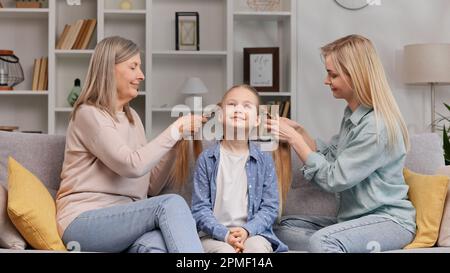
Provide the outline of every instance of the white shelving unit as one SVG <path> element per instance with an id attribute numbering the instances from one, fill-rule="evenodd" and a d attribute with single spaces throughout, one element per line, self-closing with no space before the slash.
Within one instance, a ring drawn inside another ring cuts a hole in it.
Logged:
<path id="1" fill-rule="evenodd" d="M 209 91 L 203 98 L 203 105 L 215 104 L 230 86 L 243 82 L 243 47 L 280 47 L 280 92 L 260 92 L 264 102 L 290 100 L 292 117 L 295 117 L 297 55 L 296 48 L 296 0 L 281 0 L 281 8 L 276 11 L 255 11 L 249 8 L 246 0 L 133 0 L 133 10 L 119 10 L 120 0 L 83 0 L 81 6 L 68 6 L 65 0 L 49 0 L 43 9 L 15 9 L 13 0 L 2 0 L 6 8 L 0 10 L 0 32 L 5 39 L 0 40 L 0 49 L 12 49 L 20 59 L 25 75 L 26 80 L 13 91 L 0 92 L 0 125 L 18 125 L 20 130 L 37 131 L 52 134 L 65 134 L 72 109 L 66 100 L 76 78 L 80 78 L 83 85 L 89 62 L 97 42 L 105 37 L 117 35 L 130 39 L 137 43 L 142 51 L 143 70 L 147 79 L 142 83 L 138 97 L 132 101 L 132 106 L 139 114 L 145 126 L 148 138 L 151 139 L 169 125 L 175 118 L 170 116 L 172 107 L 184 103 L 184 97 L 179 91 L 186 78 L 194 76 L 202 78 Z M 200 51 L 175 51 L 175 15 L 176 11 L 198 11 L 200 16 Z M 80 19 L 97 19 L 97 27 L 90 44 L 87 50 L 55 50 L 55 44 L 63 30 L 65 24 L 71 24 Z M 49 91 L 30 91 L 32 74 L 33 60 L 43 56 L 49 56 Z"/>

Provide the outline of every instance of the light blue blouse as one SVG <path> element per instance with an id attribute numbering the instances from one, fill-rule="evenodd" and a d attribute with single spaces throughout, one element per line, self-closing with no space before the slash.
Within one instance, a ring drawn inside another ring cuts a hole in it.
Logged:
<path id="1" fill-rule="evenodd" d="M 402 171 L 404 166 L 406 152 L 403 139 L 400 133 L 394 150 L 388 148 L 388 136 L 386 128 L 382 119 L 378 119 L 378 127 L 373 109 L 360 106 L 353 112 L 346 107 L 339 134 L 333 137 L 329 146 L 320 140 L 316 141 L 318 151 L 309 155 L 302 170 L 306 179 L 310 180 L 326 191 L 336 193 L 339 201 L 339 208 L 337 217 L 339 222 L 351 220 L 370 214 L 388 217 L 414 233 L 416 229 L 415 218 L 415 209 L 407 197 L 408 187 L 404 180 Z"/>

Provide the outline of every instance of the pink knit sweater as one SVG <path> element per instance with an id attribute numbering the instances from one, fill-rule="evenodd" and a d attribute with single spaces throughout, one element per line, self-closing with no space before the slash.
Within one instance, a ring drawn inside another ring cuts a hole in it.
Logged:
<path id="1" fill-rule="evenodd" d="M 62 181 L 56 199 L 58 230 L 61 237 L 67 227 L 77 216 L 86 211 L 118 205 L 144 199 L 149 195 L 157 195 L 169 182 L 169 172 L 175 156 L 172 148 L 178 140 L 171 136 L 171 127 L 168 128 L 151 142 L 147 143 L 143 126 L 138 114 L 131 108 L 136 125 L 130 124 L 124 112 L 117 112 L 117 122 L 106 113 L 93 106 L 83 105 L 77 111 L 75 120 L 69 122 L 66 139 L 65 156 L 61 176 Z"/>

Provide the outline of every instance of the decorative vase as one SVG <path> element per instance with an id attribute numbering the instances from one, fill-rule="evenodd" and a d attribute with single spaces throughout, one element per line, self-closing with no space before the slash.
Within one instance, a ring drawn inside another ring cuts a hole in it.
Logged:
<path id="1" fill-rule="evenodd" d="M 76 78 L 78 79 L 75 79 L 74 85 L 70 93 L 69 94 L 68 98 L 67 98 L 69 105 L 73 107 L 74 104 L 78 98 L 81 92 L 80 79 Z"/>

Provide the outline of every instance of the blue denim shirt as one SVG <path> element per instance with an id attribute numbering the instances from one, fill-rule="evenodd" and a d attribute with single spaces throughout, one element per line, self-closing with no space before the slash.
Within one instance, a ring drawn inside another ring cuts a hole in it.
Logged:
<path id="1" fill-rule="evenodd" d="M 287 246 L 280 241 L 275 235 L 273 231 L 272 226 L 275 222 L 278 215 L 279 207 L 279 197 L 276 172 L 271 154 L 262 152 L 255 143 L 249 141 L 249 157 L 246 164 L 246 168 L 248 187 L 248 216 L 247 223 L 243 226 L 248 232 L 250 236 L 260 235 L 267 239 L 271 244 L 274 251 L 277 252 L 288 251 Z M 228 232 L 228 228 L 218 222 L 213 213 L 214 204 L 216 197 L 216 181 L 220 158 L 220 143 L 217 143 L 203 152 L 197 160 L 193 184 L 192 212 L 197 224 L 198 229 L 211 236 L 216 240 L 225 241 Z"/>
<path id="2" fill-rule="evenodd" d="M 404 166 L 406 152 L 403 139 L 400 133 L 396 143 L 394 143 L 395 149 L 388 149 L 388 137 L 386 128 L 382 119 L 376 121 L 375 114 L 371 108 L 360 106 L 353 112 L 347 107 L 344 114 L 339 134 L 333 137 L 328 145 L 319 140 L 316 141 L 318 152 L 310 154 L 303 168 L 305 178 L 312 181 L 326 191 L 336 193 L 340 203 L 337 217 L 339 222 L 355 219 L 370 214 L 387 217 L 398 223 L 408 230 L 414 233 L 416 229 L 415 218 L 415 209 L 407 196 L 409 187 L 405 182 L 402 171 Z"/>

